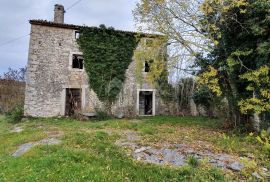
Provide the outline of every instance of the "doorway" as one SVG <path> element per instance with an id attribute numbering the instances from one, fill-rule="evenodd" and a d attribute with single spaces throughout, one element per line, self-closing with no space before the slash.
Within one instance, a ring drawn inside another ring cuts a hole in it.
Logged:
<path id="1" fill-rule="evenodd" d="M 154 115 L 154 95 L 153 91 L 139 91 L 139 115 Z"/>
<path id="2" fill-rule="evenodd" d="M 65 115 L 68 116 L 75 115 L 73 114 L 77 113 L 81 112 L 82 104 L 81 89 L 67 88 L 66 91 L 66 96 L 65 111 Z"/>

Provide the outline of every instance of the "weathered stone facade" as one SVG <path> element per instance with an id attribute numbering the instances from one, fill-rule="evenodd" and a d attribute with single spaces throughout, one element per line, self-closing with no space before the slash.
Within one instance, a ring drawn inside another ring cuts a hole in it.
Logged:
<path id="1" fill-rule="evenodd" d="M 82 55 L 76 41 L 75 33 L 79 26 L 56 23 L 38 20 L 31 20 L 31 33 L 29 51 L 29 55 L 26 78 L 25 103 L 25 116 L 46 117 L 61 116 L 65 115 L 65 104 L 66 88 L 77 88 L 81 89 L 82 97 L 82 112 L 86 113 L 95 112 L 95 108 L 102 108 L 103 104 L 98 99 L 96 95 L 89 85 L 87 75 L 84 69 L 76 69 L 72 68 L 72 55 L 77 54 Z M 155 89 L 146 84 L 138 85 L 135 76 L 135 60 L 130 65 L 126 72 L 126 80 L 123 86 L 123 89 L 119 96 L 118 100 L 114 104 L 112 108 L 113 115 L 123 116 L 138 115 L 138 94 L 140 90 L 152 91 L 154 96 L 153 115 L 160 114 L 160 100 L 157 95 Z M 146 38 L 142 38 L 137 49 L 140 49 L 140 45 L 145 43 Z"/>

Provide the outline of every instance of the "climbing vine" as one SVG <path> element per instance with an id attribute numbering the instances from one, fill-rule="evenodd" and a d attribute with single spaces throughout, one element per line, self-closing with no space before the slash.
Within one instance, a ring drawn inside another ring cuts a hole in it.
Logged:
<path id="1" fill-rule="evenodd" d="M 87 27 L 81 28 L 80 32 L 80 36 L 77 41 L 80 49 L 83 53 L 84 57 L 84 65 L 86 73 L 88 74 L 90 87 L 94 90 L 98 97 L 100 101 L 104 102 L 106 107 L 107 112 L 111 112 L 111 106 L 113 101 L 115 101 L 122 88 L 123 84 L 125 80 L 125 72 L 132 60 L 133 53 L 138 43 L 138 39 L 134 33 L 118 31 L 113 28 L 106 28 L 103 24 L 99 28 Z"/>
<path id="2" fill-rule="evenodd" d="M 167 66 L 165 49 L 164 45 L 166 44 L 167 40 L 167 38 L 163 36 L 159 36 L 158 38 L 153 39 L 149 38 L 146 38 L 143 42 L 142 40 L 140 46 L 139 44 L 139 49 L 134 52 L 135 62 L 136 60 L 135 69 L 135 73 L 136 79 L 139 84 L 141 84 L 146 81 L 150 84 L 155 85 L 159 81 L 161 76 L 167 71 Z M 145 75 L 141 73 L 143 73 L 144 65 L 145 62 L 148 62 L 150 68 L 148 73 Z"/>

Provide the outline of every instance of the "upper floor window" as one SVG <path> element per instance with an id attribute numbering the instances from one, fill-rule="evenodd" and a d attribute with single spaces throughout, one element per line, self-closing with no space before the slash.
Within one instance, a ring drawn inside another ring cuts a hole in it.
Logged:
<path id="1" fill-rule="evenodd" d="M 79 39 L 80 35 L 80 32 L 79 31 L 75 31 L 75 39 Z"/>
<path id="2" fill-rule="evenodd" d="M 148 60 L 150 61 L 145 61 L 144 70 L 144 72 L 148 73 L 149 72 L 150 72 L 151 65 L 153 62 L 153 60 Z"/>
<path id="3" fill-rule="evenodd" d="M 72 62 L 72 68 L 75 69 L 83 69 L 83 63 L 84 61 L 82 55 L 73 55 Z"/>

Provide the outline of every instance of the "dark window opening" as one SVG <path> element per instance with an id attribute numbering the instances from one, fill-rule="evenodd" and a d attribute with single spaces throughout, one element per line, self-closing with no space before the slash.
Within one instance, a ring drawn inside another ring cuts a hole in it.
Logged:
<path id="1" fill-rule="evenodd" d="M 150 72 L 151 65 L 153 62 L 153 60 L 148 60 L 150 61 L 145 61 L 145 67 L 144 65 L 145 70 L 144 71 L 148 73 L 149 72 Z"/>
<path id="2" fill-rule="evenodd" d="M 80 35 L 80 32 L 79 31 L 75 31 L 75 39 L 79 39 Z"/>
<path id="3" fill-rule="evenodd" d="M 140 91 L 139 96 L 139 114 L 142 115 L 152 115 L 153 113 L 153 92 L 151 91 Z"/>
<path id="4" fill-rule="evenodd" d="M 83 69 L 83 57 L 80 55 L 73 55 L 72 66 L 72 68 L 77 69 Z"/>

